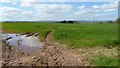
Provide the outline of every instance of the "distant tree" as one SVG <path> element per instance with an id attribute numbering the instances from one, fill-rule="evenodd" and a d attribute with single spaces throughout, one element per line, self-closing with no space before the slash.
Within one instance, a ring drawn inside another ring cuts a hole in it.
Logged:
<path id="1" fill-rule="evenodd" d="M 97 22 L 101 24 L 104 22 Z"/>
<path id="2" fill-rule="evenodd" d="M 68 22 L 64 20 L 63 22 L 62 20 L 62 23 L 66 23 Z"/>
<path id="3" fill-rule="evenodd" d="M 68 23 L 74 23 L 74 21 L 68 21 Z"/>
<path id="4" fill-rule="evenodd" d="M 66 20 L 57 22 L 58 23 L 77 23 L 77 21 L 67 21 Z"/>
<path id="5" fill-rule="evenodd" d="M 119 18 L 114 22 L 116 23 L 120 23 L 120 18 Z"/>
<path id="6" fill-rule="evenodd" d="M 113 23 L 113 21 L 108 21 L 108 23 Z"/>

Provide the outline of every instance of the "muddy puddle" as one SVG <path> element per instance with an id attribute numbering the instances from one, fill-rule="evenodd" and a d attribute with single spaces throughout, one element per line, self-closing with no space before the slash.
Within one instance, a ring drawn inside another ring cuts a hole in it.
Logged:
<path id="1" fill-rule="evenodd" d="M 39 37 L 31 35 L 32 36 L 28 36 L 24 34 L 25 35 L 17 34 L 1 34 L 1 36 L 0 34 L 1 38 L 8 46 L 13 47 L 19 47 L 17 48 L 24 52 L 32 52 L 36 51 L 42 47 L 43 45 L 41 41 L 40 42 Z"/>

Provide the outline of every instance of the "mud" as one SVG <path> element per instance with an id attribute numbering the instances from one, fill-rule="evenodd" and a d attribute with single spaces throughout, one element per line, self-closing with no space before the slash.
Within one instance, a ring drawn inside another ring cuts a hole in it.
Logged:
<path id="1" fill-rule="evenodd" d="M 35 52 L 31 53 L 25 53 L 21 51 L 18 47 L 10 47 L 8 46 L 3 42 L 2 48 L 3 52 L 2 56 L 3 60 L 3 61 L 2 65 L 5 66 L 90 66 L 91 64 L 89 63 L 89 59 L 92 58 L 93 58 L 97 55 L 102 54 L 106 54 L 110 56 L 117 56 L 117 52 L 116 48 L 110 49 L 96 47 L 92 48 L 86 48 L 76 49 L 72 49 L 65 45 L 60 45 L 59 43 L 51 41 L 51 38 L 52 32 L 48 32 L 47 37 L 46 35 L 46 40 L 43 44 L 44 46 L 40 49 Z"/>

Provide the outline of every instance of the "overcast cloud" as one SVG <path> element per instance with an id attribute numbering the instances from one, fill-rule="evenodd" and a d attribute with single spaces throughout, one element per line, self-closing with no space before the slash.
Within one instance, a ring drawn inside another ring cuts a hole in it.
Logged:
<path id="1" fill-rule="evenodd" d="M 88 20 L 86 19 L 91 20 L 114 20 L 118 17 L 117 15 L 118 1 L 116 0 L 117 1 L 109 0 L 109 1 L 112 1 L 110 2 L 89 2 L 91 3 L 87 2 L 71 2 L 65 3 L 69 0 L 59 0 L 63 2 L 61 2 L 55 3 L 57 2 L 37 2 L 40 1 L 40 0 L 19 0 L 22 2 L 13 2 L 16 0 L 12 1 L 14 0 L 0 0 L 2 4 L 0 7 L 0 16 L 3 21 L 6 20 L 28 20 L 26 21 L 31 20 L 37 21 L 44 20 Z M 83 1 L 81 0 L 75 0 L 78 1 Z M 49 0 L 52 1 L 56 1 L 54 0 Z M 96 0 L 92 0 L 90 1 L 94 1 Z M 91 5 L 88 4 L 92 3 L 91 4 Z M 74 0 L 70 0 L 72 1 Z M 105 0 L 107 1 L 108 1 L 108 0 Z M 44 0 L 41 0 L 42 1 Z M 31 2 L 28 2 L 29 1 Z"/>

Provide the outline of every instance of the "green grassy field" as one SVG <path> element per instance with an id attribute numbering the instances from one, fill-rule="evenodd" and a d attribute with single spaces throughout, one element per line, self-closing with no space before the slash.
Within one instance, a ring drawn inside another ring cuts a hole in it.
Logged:
<path id="1" fill-rule="evenodd" d="M 72 24 L 68 24 L 52 23 L 3 23 L 2 25 L 3 31 L 12 33 L 16 33 L 31 32 L 40 32 L 40 37 L 41 41 L 45 41 L 45 37 L 46 37 L 48 31 L 52 31 L 53 32 L 52 36 L 52 40 L 55 41 L 59 42 L 59 43 L 68 45 L 73 48 L 89 47 L 94 46 L 106 46 L 104 47 L 111 46 L 117 46 L 118 44 L 118 24 L 116 23 L 106 23 L 102 24 L 98 23 L 91 23 L 93 24 L 88 23 Z M 118 64 L 118 59 L 112 58 L 114 57 L 99 56 L 95 58 L 90 60 L 91 64 L 99 66 L 117 66 Z"/>
<path id="2" fill-rule="evenodd" d="M 97 56 L 97 58 L 91 60 L 91 64 L 93 64 L 99 66 L 118 66 L 118 59 L 117 58 L 102 56 L 104 55 L 99 55 L 101 56 Z"/>
<path id="3" fill-rule="evenodd" d="M 48 31 L 52 31 L 53 33 L 52 37 L 53 41 L 56 41 L 63 44 L 66 44 L 74 48 L 84 47 L 89 46 L 116 46 L 118 43 L 117 39 L 118 37 L 118 25 L 115 23 L 111 23 L 107 24 L 109 23 L 104 24 L 94 23 L 92 24 L 88 23 L 72 24 L 68 24 L 52 23 L 3 23 L 2 26 L 4 31 L 9 32 L 17 33 L 18 32 L 40 32 L 40 38 L 43 42 L 45 39 L 45 37 Z"/>

